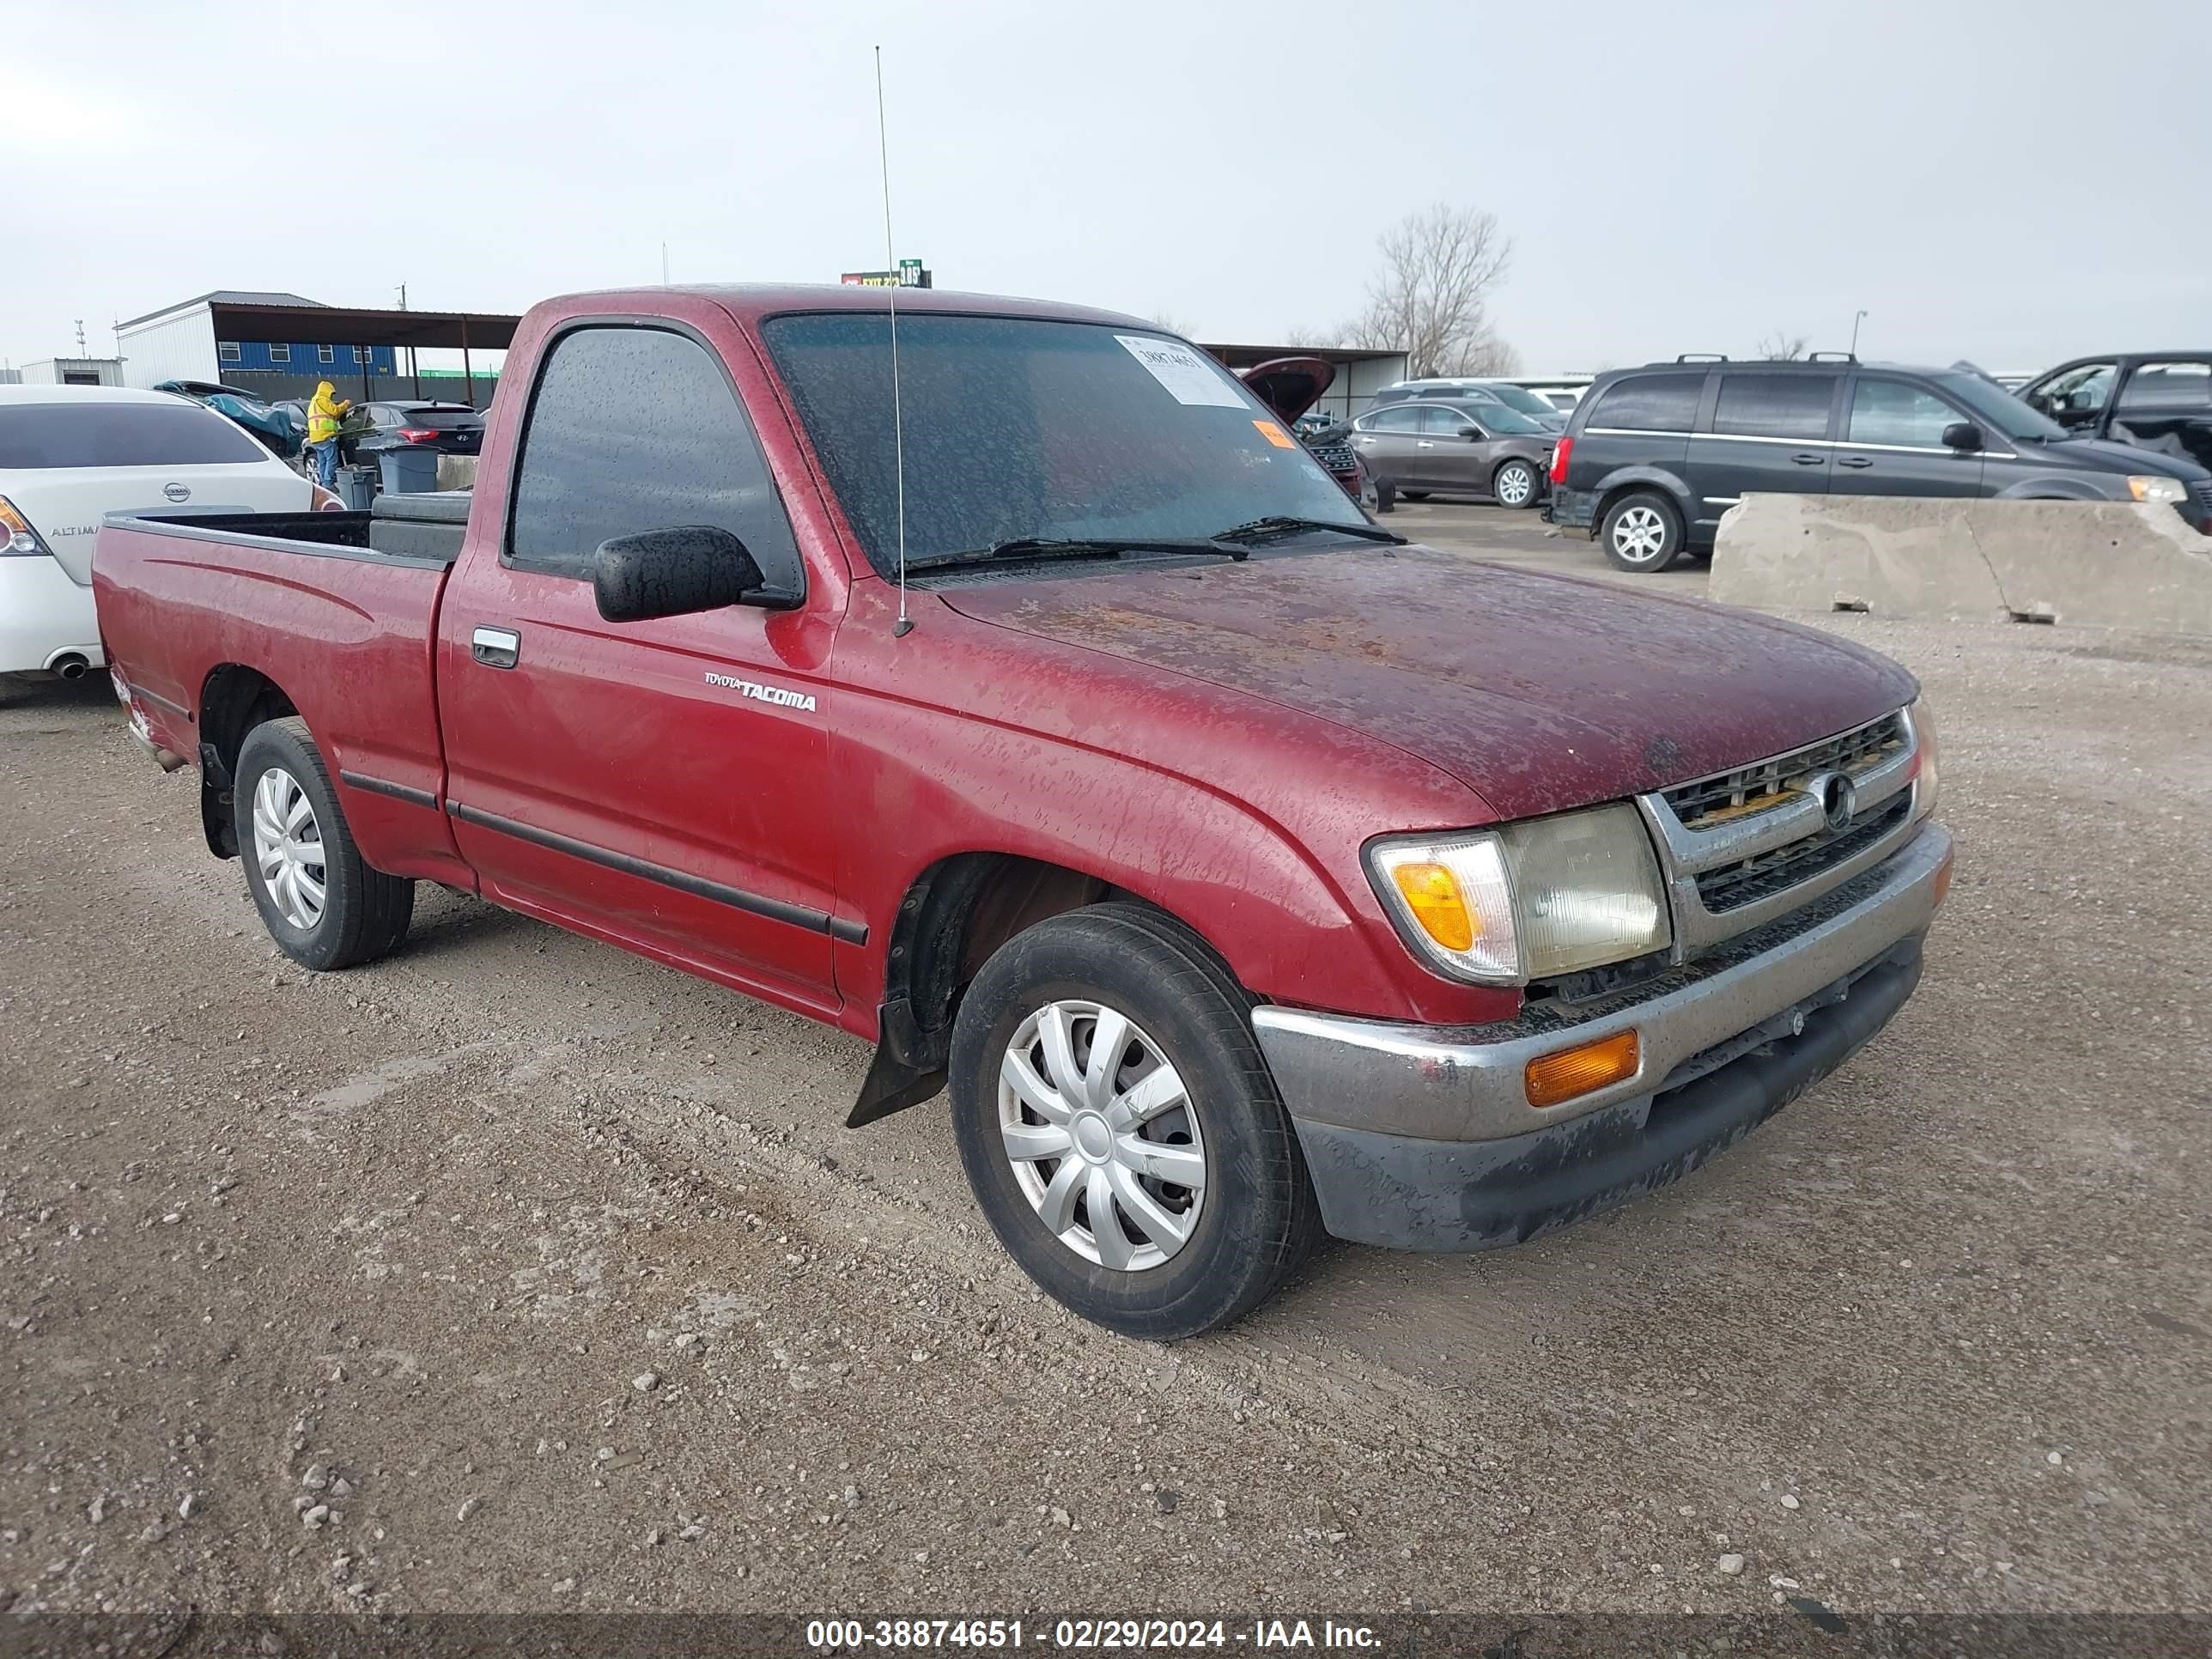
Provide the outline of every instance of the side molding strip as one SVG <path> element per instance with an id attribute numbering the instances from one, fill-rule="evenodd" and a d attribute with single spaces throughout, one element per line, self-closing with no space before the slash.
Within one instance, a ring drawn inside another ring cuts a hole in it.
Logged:
<path id="1" fill-rule="evenodd" d="M 412 805 L 435 811 L 437 804 L 435 796 L 428 792 L 353 771 L 342 769 L 338 775 L 341 781 L 354 788 L 396 799 Z"/>
<path id="2" fill-rule="evenodd" d="M 615 871 L 653 882 L 744 912 L 822 933 L 842 943 L 862 945 L 869 938 L 866 927 L 801 906 L 755 894 L 476 809 L 449 799 L 445 810 L 456 818 Z"/>

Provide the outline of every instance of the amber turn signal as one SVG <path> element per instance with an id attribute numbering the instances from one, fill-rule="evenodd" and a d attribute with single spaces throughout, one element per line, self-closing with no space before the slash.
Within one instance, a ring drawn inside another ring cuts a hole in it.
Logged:
<path id="1" fill-rule="evenodd" d="M 1525 1068 L 1525 1093 L 1531 1106 L 1549 1108 L 1634 1077 L 1641 1062 L 1638 1030 L 1631 1030 L 1541 1056 L 1528 1061 Z"/>
<path id="2" fill-rule="evenodd" d="M 1443 864 L 1425 861 L 1399 864 L 1390 870 L 1391 878 L 1415 920 L 1435 943 L 1446 950 L 1463 951 L 1470 948 L 1478 933 L 1472 914 L 1465 903 L 1453 872 Z"/>
<path id="3" fill-rule="evenodd" d="M 1936 874 L 1933 889 L 1933 905 L 1940 908 L 1945 902 L 1951 886 L 1954 869 L 1955 852 L 1954 848 L 1947 852 Z"/>

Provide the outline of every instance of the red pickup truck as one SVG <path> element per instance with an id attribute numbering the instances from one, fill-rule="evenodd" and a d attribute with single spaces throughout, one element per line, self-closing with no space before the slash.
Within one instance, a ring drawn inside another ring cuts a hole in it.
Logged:
<path id="1" fill-rule="evenodd" d="M 115 518 L 100 532 L 94 573 L 106 654 L 139 737 L 169 769 L 196 763 L 207 845 L 237 857 L 270 933 L 295 961 L 324 970 L 372 961 L 402 942 L 416 880 L 436 880 L 844 1028 L 876 1048 L 852 1125 L 950 1091 L 957 1146 L 981 1208 L 1012 1256 L 1054 1297 L 1115 1331 L 1164 1340 L 1222 1325 L 1265 1298 L 1319 1234 L 1423 1250 L 1510 1244 L 1680 1176 L 1743 1135 L 1869 1040 L 1912 992 L 1952 858 L 1935 804 L 1936 734 L 1913 678 L 1882 656 L 1783 622 L 1437 552 L 1378 528 L 1232 374 L 1146 323 L 1085 309 L 931 291 L 899 297 L 895 337 L 881 289 L 738 288 L 594 293 L 540 304 L 517 337 L 469 498 L 388 498 L 374 514 Z"/>

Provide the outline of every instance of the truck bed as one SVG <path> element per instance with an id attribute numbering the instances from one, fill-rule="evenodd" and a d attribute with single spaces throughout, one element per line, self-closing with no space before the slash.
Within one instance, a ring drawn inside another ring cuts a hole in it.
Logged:
<path id="1" fill-rule="evenodd" d="M 112 515 L 99 533 L 93 584 L 109 662 L 152 741 L 188 759 L 233 752 L 254 705 L 287 704 L 308 721 L 344 794 L 346 811 L 364 857 L 381 870 L 471 884 L 441 813 L 444 769 L 435 701 L 436 622 L 452 556 L 380 550 L 380 527 L 373 514 L 326 512 L 299 514 Z M 449 534 L 458 552 L 459 527 L 429 525 Z"/>

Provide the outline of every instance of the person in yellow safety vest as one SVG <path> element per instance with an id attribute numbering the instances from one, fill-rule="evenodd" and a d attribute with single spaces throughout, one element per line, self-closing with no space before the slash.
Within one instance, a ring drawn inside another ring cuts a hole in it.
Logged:
<path id="1" fill-rule="evenodd" d="M 337 398 L 332 383 L 323 380 L 308 405 L 307 446 L 319 482 L 326 489 L 333 486 L 338 451 L 338 434 L 343 417 L 352 406 L 349 400 Z"/>

